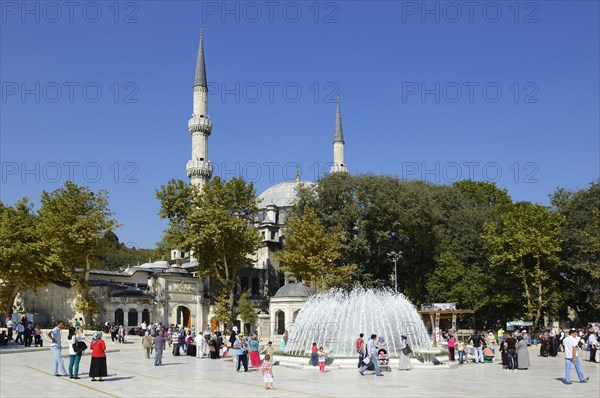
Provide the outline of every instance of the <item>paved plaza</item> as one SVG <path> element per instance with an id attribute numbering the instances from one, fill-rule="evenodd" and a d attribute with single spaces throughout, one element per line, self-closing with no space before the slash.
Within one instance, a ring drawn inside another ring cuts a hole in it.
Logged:
<path id="1" fill-rule="evenodd" d="M 588 384 L 579 384 L 574 370 L 572 374 L 573 385 L 565 385 L 562 381 L 564 374 L 564 359 L 562 355 L 556 358 L 542 358 L 537 356 L 538 350 L 534 346 L 530 350 L 532 369 L 513 372 L 504 371 L 497 361 L 493 364 L 468 364 L 453 370 L 443 365 L 430 368 L 418 367 L 409 371 L 384 372 L 385 377 L 375 377 L 367 372 L 362 376 L 354 369 L 332 365 L 322 375 L 316 368 L 292 364 L 273 367 L 276 391 L 265 391 L 262 381 L 259 369 L 236 373 L 230 359 L 209 360 L 183 356 L 174 357 L 168 349 L 163 358 L 164 367 L 155 367 L 152 360 L 146 359 L 139 340 L 131 340 L 127 345 L 107 341 L 107 357 L 109 376 L 104 382 L 92 382 L 87 375 L 90 363 L 89 351 L 81 360 L 79 380 L 52 376 L 51 371 L 51 354 L 48 348 L 35 351 L 20 349 L 18 353 L 1 352 L 0 357 L 0 397 L 101 397 L 210 396 L 261 397 L 265 396 L 290 397 L 373 397 L 377 396 L 396 397 L 421 397 L 430 396 L 459 397 L 497 397 L 516 396 L 539 397 L 600 397 L 600 368 L 598 364 L 582 361 L 583 372 L 591 378 Z M 63 351 L 68 366 L 68 350 Z"/>

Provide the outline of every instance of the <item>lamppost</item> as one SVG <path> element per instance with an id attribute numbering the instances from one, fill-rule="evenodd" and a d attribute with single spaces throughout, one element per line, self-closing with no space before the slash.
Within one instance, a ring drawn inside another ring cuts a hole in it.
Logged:
<path id="1" fill-rule="evenodd" d="M 387 253 L 389 259 L 394 262 L 394 273 L 395 291 L 396 295 L 398 293 L 397 284 L 397 261 L 402 258 L 402 251 L 392 251 Z"/>

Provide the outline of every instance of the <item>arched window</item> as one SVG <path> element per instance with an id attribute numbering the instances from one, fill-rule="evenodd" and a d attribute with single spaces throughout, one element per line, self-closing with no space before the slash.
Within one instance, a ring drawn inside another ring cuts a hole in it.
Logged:
<path id="1" fill-rule="evenodd" d="M 277 322 L 277 334 L 283 334 L 285 331 L 285 314 L 282 310 L 278 310 L 276 314 Z"/>
<path id="2" fill-rule="evenodd" d="M 123 325 L 124 323 L 124 314 L 123 310 L 119 308 L 119 309 L 116 310 L 114 316 L 114 321 L 116 325 Z"/>
<path id="3" fill-rule="evenodd" d="M 144 309 L 142 313 L 142 322 L 145 322 L 148 326 L 150 323 L 150 314 L 148 309 Z"/>
<path id="4" fill-rule="evenodd" d="M 133 308 L 129 310 L 128 315 L 128 325 L 126 326 L 137 326 L 138 324 L 138 311 Z"/>

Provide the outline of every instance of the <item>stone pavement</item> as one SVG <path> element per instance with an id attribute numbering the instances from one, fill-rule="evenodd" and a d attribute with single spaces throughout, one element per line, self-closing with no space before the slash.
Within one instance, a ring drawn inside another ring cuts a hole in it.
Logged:
<path id="1" fill-rule="evenodd" d="M 274 367 L 275 391 L 265 391 L 259 369 L 236 373 L 231 360 L 198 359 L 184 356 L 173 357 L 169 350 L 165 351 L 162 367 L 155 367 L 152 360 L 147 360 L 137 338 L 128 344 L 106 343 L 110 351 L 107 355 L 109 377 L 103 382 L 92 382 L 88 375 L 90 356 L 85 354 L 80 363 L 80 380 L 52 376 L 51 371 L 51 355 L 47 347 L 42 351 L 3 352 L 0 356 L 0 397 L 107 397 L 171 396 L 302 397 L 372 397 L 381 396 L 424 397 L 433 396 L 456 397 L 504 397 L 509 396 L 546 397 L 600 397 L 600 368 L 598 364 L 582 361 L 583 370 L 590 383 L 566 385 L 561 381 L 564 376 L 564 357 L 542 358 L 537 356 L 537 349 L 532 347 L 530 353 L 532 369 L 507 373 L 499 364 L 468 364 L 452 370 L 447 367 L 417 368 L 407 371 L 384 372 L 385 377 L 375 377 L 366 372 L 364 377 L 355 370 L 330 366 L 323 375 L 316 368 L 295 365 Z M 64 349 L 65 361 L 68 366 L 68 351 Z M 574 370 L 571 379 L 578 380 Z"/>

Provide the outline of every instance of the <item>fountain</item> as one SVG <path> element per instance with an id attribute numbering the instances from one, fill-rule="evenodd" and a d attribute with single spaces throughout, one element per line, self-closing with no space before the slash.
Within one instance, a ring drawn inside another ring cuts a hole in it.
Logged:
<path id="1" fill-rule="evenodd" d="M 305 356 L 314 342 L 323 347 L 330 357 L 341 358 L 356 357 L 355 341 L 361 332 L 365 334 L 365 343 L 372 333 L 385 337 L 389 356 L 398 358 L 401 336 L 406 334 L 410 346 L 415 352 L 431 350 L 431 343 L 425 327 L 414 305 L 403 294 L 396 294 L 388 290 L 374 290 L 357 287 L 350 292 L 335 289 L 326 293 L 313 295 L 303 305 L 289 333 L 288 342 L 285 349 L 286 355 Z"/>

